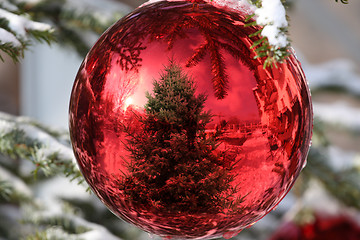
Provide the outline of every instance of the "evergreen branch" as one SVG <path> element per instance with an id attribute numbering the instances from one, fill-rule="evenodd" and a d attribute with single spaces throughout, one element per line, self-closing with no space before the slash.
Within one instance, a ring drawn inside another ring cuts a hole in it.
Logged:
<path id="1" fill-rule="evenodd" d="M 325 124 L 318 118 L 314 118 L 313 125 L 313 133 L 312 142 L 314 146 L 319 146 L 326 147 L 330 146 L 330 143 L 325 133 Z"/>
<path id="2" fill-rule="evenodd" d="M 93 7 L 91 8 L 85 4 L 82 9 L 77 8 L 70 3 L 70 0 L 42 0 L 44 1 L 32 2 L 24 2 L 18 5 L 19 9 L 28 14 L 35 20 L 44 22 L 50 22 L 56 30 L 55 37 L 58 43 L 62 45 L 75 47 L 75 50 L 83 57 L 88 51 L 93 43 L 89 40 L 89 36 L 95 40 L 99 34 L 103 33 L 108 27 L 125 14 L 123 11 L 115 11 L 116 7 L 105 14 L 99 11 Z"/>
<path id="3" fill-rule="evenodd" d="M 260 8 L 262 4 L 262 0 L 250 0 L 251 3 L 258 8 Z"/>
<path id="4" fill-rule="evenodd" d="M 228 85 L 228 75 L 226 72 L 226 65 L 223 58 L 222 54 L 218 51 L 216 47 L 212 47 L 216 49 L 215 51 L 210 52 L 210 56 L 211 60 L 213 77 L 212 79 L 213 87 L 215 92 L 215 96 L 219 99 L 223 99 L 227 95 Z M 217 44 L 213 43 L 210 45 L 215 46 L 220 46 Z"/>
<path id="5" fill-rule="evenodd" d="M 260 25 L 261 29 L 254 33 L 248 36 L 251 38 L 256 37 L 255 39 L 259 39 L 252 44 L 251 48 L 255 49 L 256 54 L 255 59 L 260 58 L 264 58 L 264 68 L 273 66 L 277 67 L 277 63 L 282 63 L 290 54 L 290 42 L 287 36 L 287 30 L 288 32 L 286 17 L 287 19 L 286 13 L 284 8 L 285 15 L 283 21 L 276 22 L 268 16 L 261 16 L 267 12 L 262 10 L 262 6 L 263 8 L 262 0 L 253 0 L 252 3 L 254 5 L 258 8 L 254 14 L 249 15 L 246 19 L 247 24 L 244 26 L 253 26 Z M 286 2 L 285 0 L 281 0 L 281 3 L 278 4 L 282 9 Z M 271 34 L 271 42 L 269 38 Z M 253 19 L 257 16 L 256 20 Z"/>
<path id="6" fill-rule="evenodd" d="M 115 15 L 110 18 L 104 20 L 95 15 L 87 13 L 78 13 L 78 11 L 73 10 L 69 10 L 67 11 L 63 11 L 60 15 L 62 22 L 66 23 L 68 25 L 74 27 L 72 28 L 87 30 L 91 29 L 94 32 L 98 34 L 102 34 L 104 31 L 106 29 L 118 19 L 123 16 L 121 15 L 123 14 Z"/>
<path id="7" fill-rule="evenodd" d="M 359 169 L 354 168 L 342 170 L 336 170 L 331 167 L 328 163 L 326 148 L 315 148 L 313 147 L 309 153 L 308 162 L 307 166 L 304 170 L 305 174 L 311 177 L 319 180 L 324 186 L 327 191 L 337 199 L 346 205 L 355 208 L 360 209 L 360 201 L 359 203 L 360 195 L 360 173 Z"/>
<path id="8" fill-rule="evenodd" d="M 16 189 L 16 188 L 11 181 L 0 180 L 0 203 L 2 202 L 9 203 L 15 205 L 20 205 L 20 204 L 25 202 L 29 204 L 33 204 L 33 201 L 32 196 L 27 195 L 23 193 L 20 189 Z"/>
<path id="9" fill-rule="evenodd" d="M 260 23 L 258 19 L 252 20 L 254 16 L 261 17 L 262 14 L 256 13 L 248 16 L 247 21 L 250 22 L 245 25 L 250 26 L 259 25 L 263 28 L 258 32 L 249 36 L 250 37 L 256 37 L 260 38 L 252 46 L 255 50 L 257 54 L 254 58 L 264 58 L 264 68 L 271 66 L 277 66 L 276 63 L 282 63 L 290 54 L 289 47 L 290 49 L 290 40 L 286 36 L 286 44 L 273 44 L 274 40 L 269 41 L 269 33 L 264 34 L 264 29 L 268 27 L 272 27 L 276 23 L 273 21 L 264 22 L 263 18 Z M 287 26 L 278 27 L 275 38 L 281 38 L 283 43 L 286 35 L 287 36 L 288 28 Z M 260 11 L 263 6 L 263 0 L 250 0 L 251 3 L 258 8 L 255 12 Z M 289 7 L 289 2 L 286 0 L 280 0 L 281 4 L 285 7 Z M 340 0 L 344 4 L 348 4 L 348 0 Z M 273 35 L 275 33 L 272 31 L 268 31 Z M 334 1 L 338 2 L 338 0 Z"/>
<path id="10" fill-rule="evenodd" d="M 89 34 L 94 36 L 94 40 L 114 22 L 125 14 L 120 11 L 111 10 L 112 14 L 102 14 L 93 9 L 90 11 L 81 10 L 67 3 L 71 1 L 63 0 L 22 1 L 6 0 L 5 3 L 0 3 L 0 50 L 11 57 L 15 62 L 23 57 L 23 53 L 33 42 L 29 37 L 39 42 L 45 42 L 49 44 L 55 41 L 63 45 L 67 45 L 74 46 L 77 52 L 81 55 L 85 55 L 91 47 L 92 43 L 89 39 Z M 10 19 L 14 19 L 18 19 L 17 23 L 21 23 L 15 28 L 11 29 L 8 24 Z M 52 29 L 48 24 L 42 22 L 50 23 L 53 27 Z M 0 60 L 4 61 L 3 57 L 0 54 Z M 3 37 L 6 31 L 7 37 Z M 85 9 L 88 10 L 85 5 Z"/>
<path id="11" fill-rule="evenodd" d="M 312 139 L 313 145 L 309 153 L 307 164 L 303 171 L 300 179 L 303 183 L 303 186 L 301 186 L 302 192 L 306 189 L 311 178 L 319 180 L 323 185 L 324 187 L 332 196 L 348 206 L 360 209 L 360 168 L 355 165 L 349 168 L 343 169 L 334 169 L 329 163 L 330 157 L 328 151 L 328 147 L 331 145 L 325 133 L 324 125 L 325 124 L 315 117 L 314 122 L 313 136 Z"/>
<path id="12" fill-rule="evenodd" d="M 69 145 L 61 143 L 59 141 L 40 129 L 32 125 L 21 122 L 21 118 L 0 115 L 0 153 L 1 153 L 15 159 L 19 158 L 29 160 L 35 165 L 34 176 L 40 171 L 47 176 L 62 173 L 67 177 L 71 177 L 71 180 L 78 179 L 79 183 L 83 182 L 82 176 L 75 163 L 71 148 Z"/>
<path id="13" fill-rule="evenodd" d="M 4 202 L 13 204 L 17 205 L 23 202 L 33 203 L 32 198 L 32 194 L 30 189 L 22 179 L 16 175 L 4 168 L 0 166 L 0 202 Z"/>
<path id="14" fill-rule="evenodd" d="M 348 4 L 348 0 L 340 0 L 340 2 L 344 4 Z M 338 2 L 338 0 L 334 0 L 337 2 Z"/>
<path id="15" fill-rule="evenodd" d="M 32 235 L 26 237 L 25 239 L 28 240 L 65 240 L 63 239 L 72 240 L 79 240 L 81 239 L 72 236 L 63 231 L 61 228 L 56 228 L 52 226 L 42 231 L 39 231 Z"/>
<path id="16" fill-rule="evenodd" d="M 31 35 L 36 41 L 41 42 L 39 43 L 45 42 L 49 45 L 53 42 L 57 41 L 54 35 L 54 31 L 52 30 L 41 31 L 37 30 L 31 30 L 31 29 L 27 31 L 29 35 Z"/>
<path id="17" fill-rule="evenodd" d="M 86 221 L 73 213 L 69 213 L 64 209 L 66 213 L 54 214 L 49 214 L 41 212 L 42 211 L 32 209 L 23 219 L 21 223 L 30 225 L 38 231 L 36 233 L 26 238 L 28 240 L 46 240 L 50 239 L 53 240 L 68 239 L 73 240 L 88 239 L 95 235 L 101 237 L 101 239 L 122 240 L 111 233 L 104 227 L 100 225 Z"/>
<path id="18" fill-rule="evenodd" d="M 36 213 L 35 216 L 31 216 L 23 219 L 22 222 L 26 224 L 32 224 L 38 227 L 39 228 L 53 228 L 55 227 L 61 229 L 63 233 L 69 234 L 76 234 L 76 235 L 84 233 L 92 229 L 81 224 L 79 224 L 79 221 L 76 221 L 77 216 L 65 214 L 60 215 L 48 216 L 42 215 L 36 216 Z"/>
<path id="19" fill-rule="evenodd" d="M 20 47 L 13 46 L 15 45 L 13 44 L 8 42 L 6 43 L 1 43 L 0 41 L 0 51 L 4 52 L 6 54 L 11 57 L 14 62 L 18 62 L 24 55 L 24 48 Z M 4 61 L 4 59 L 2 55 L 0 53 L 0 59 L 3 63 Z"/>
<path id="20" fill-rule="evenodd" d="M 30 118 L 26 117 L 17 117 L 16 120 L 19 124 L 24 124 L 28 125 L 33 126 L 49 135 L 54 138 L 58 141 L 65 144 L 66 145 L 70 146 L 70 139 L 69 132 L 65 130 L 61 129 L 57 129 L 46 126 Z M 1 115 L 0 113 L 0 117 L 1 119 Z"/>
<path id="21" fill-rule="evenodd" d="M 19 12 L 16 6 L 12 5 L 14 9 L 11 11 L 4 8 L 2 3 L 0 6 L 0 49 L 4 51 L 8 55 L 16 62 L 23 56 L 23 52 L 31 42 L 29 36 L 40 42 L 44 40 L 49 43 L 54 40 L 53 35 L 53 30 L 50 25 L 38 22 L 33 21 L 25 14 Z M 3 57 L 0 56 L 0 60 L 4 61 Z"/>
<path id="22" fill-rule="evenodd" d="M 288 43 L 286 47 L 277 47 L 271 46 L 269 42 L 267 37 L 261 36 L 261 31 L 256 35 L 258 36 L 254 35 L 260 39 L 256 41 L 255 41 L 251 47 L 251 48 L 255 49 L 256 55 L 253 59 L 262 58 L 264 59 L 264 66 L 263 64 L 264 69 L 268 67 L 277 67 L 277 63 L 283 63 L 283 62 L 290 54 L 290 44 Z"/>
<path id="23" fill-rule="evenodd" d="M 203 60 L 208 50 L 208 42 L 201 44 L 201 46 L 195 50 L 194 54 L 189 58 L 186 64 L 186 67 L 190 67 L 195 66 L 202 60 Z"/>
<path id="24" fill-rule="evenodd" d="M 10 201 L 11 195 L 13 195 L 14 191 L 13 187 L 12 187 L 8 181 L 5 181 L 0 179 L 0 201 L 3 200 L 8 201 L 6 202 Z"/>

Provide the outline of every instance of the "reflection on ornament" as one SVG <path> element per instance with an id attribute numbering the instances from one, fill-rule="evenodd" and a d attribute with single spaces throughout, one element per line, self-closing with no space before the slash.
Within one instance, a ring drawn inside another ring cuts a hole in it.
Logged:
<path id="1" fill-rule="evenodd" d="M 123 110 L 126 111 L 129 106 L 132 105 L 133 101 L 133 98 L 132 97 L 128 97 L 124 102 L 124 106 Z"/>
<path id="2" fill-rule="evenodd" d="M 263 59 L 254 59 L 255 51 L 249 47 L 258 39 L 247 37 L 257 31 L 257 27 L 244 27 L 245 14 L 217 7 L 199 0 L 195 6 L 189 1 L 159 1 L 139 8 L 118 22 L 104 33 L 86 57 L 80 68 L 74 84 L 70 106 L 70 130 L 74 151 L 83 175 L 96 194 L 114 214 L 147 231 L 165 237 L 177 239 L 208 239 L 221 236 L 230 237 L 257 221 L 274 208 L 290 189 L 304 164 L 309 147 L 312 125 L 312 111 L 309 93 L 301 67 L 293 54 L 276 68 L 263 68 Z"/>

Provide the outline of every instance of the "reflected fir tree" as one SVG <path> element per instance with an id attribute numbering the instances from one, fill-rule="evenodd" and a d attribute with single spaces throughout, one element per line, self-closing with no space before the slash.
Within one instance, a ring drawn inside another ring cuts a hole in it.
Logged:
<path id="1" fill-rule="evenodd" d="M 252 42 L 260 40 L 258 36 L 248 37 L 255 32 L 260 31 L 259 27 L 253 25 L 245 26 L 246 21 L 246 17 L 237 12 L 215 7 L 203 0 L 194 0 L 174 2 L 162 1 L 149 4 L 133 11 L 132 13 L 115 24 L 115 30 L 110 31 L 108 36 L 104 41 L 109 41 L 109 47 L 118 53 L 121 57 L 118 63 L 123 70 L 137 72 L 142 65 L 142 52 L 151 44 L 155 42 L 162 42 L 167 44 L 167 50 L 170 51 L 174 50 L 174 46 L 182 40 L 190 39 L 194 37 L 199 33 L 199 40 L 192 43 L 197 45 L 192 53 L 187 57 L 186 64 L 186 68 L 195 67 L 209 56 L 210 62 L 210 68 L 209 70 L 212 74 L 212 82 L 215 96 L 219 99 L 223 99 L 227 96 L 227 92 L 229 88 L 229 76 L 225 61 L 228 55 L 230 55 L 250 69 L 256 69 L 257 63 L 250 56 L 256 53 L 250 48 Z"/>
<path id="2" fill-rule="evenodd" d="M 138 206 L 148 207 L 157 209 L 163 212 L 196 213 L 210 211 L 214 213 L 229 210 L 234 206 L 239 206 L 235 201 L 242 201 L 233 197 L 236 188 L 231 185 L 233 177 L 230 173 L 235 156 L 226 151 L 218 151 L 218 141 L 222 133 L 221 127 L 210 133 L 206 131 L 206 125 L 211 121 L 212 115 L 203 109 L 207 96 L 203 94 L 195 95 L 196 89 L 193 80 L 184 73 L 180 66 L 171 61 L 160 78 L 154 82 L 153 94 L 147 93 L 148 102 L 145 106 L 145 115 L 137 116 L 142 126 L 142 130 L 128 131 L 127 148 L 130 153 L 129 173 L 119 183 L 125 197 Z"/>

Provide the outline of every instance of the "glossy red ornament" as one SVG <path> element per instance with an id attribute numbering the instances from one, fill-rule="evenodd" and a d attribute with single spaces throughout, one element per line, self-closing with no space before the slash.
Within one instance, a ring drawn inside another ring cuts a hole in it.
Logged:
<path id="1" fill-rule="evenodd" d="M 234 10 L 217 7 L 202 1 L 160 1 L 139 8 L 116 23 L 104 33 L 85 58 L 80 68 L 73 87 L 70 106 L 70 129 L 73 148 L 83 175 L 95 193 L 114 214 L 148 232 L 172 239 L 208 239 L 222 236 L 231 237 L 257 221 L 274 208 L 290 189 L 305 163 L 309 148 L 312 126 L 312 110 L 308 88 L 300 64 L 292 53 L 286 61 L 276 67 L 263 69 L 263 59 L 254 59 L 255 53 L 251 46 L 257 39 L 248 37 L 260 28 L 254 26 L 244 27 L 246 14 Z"/>
<path id="2" fill-rule="evenodd" d="M 313 221 L 305 224 L 299 225 L 292 222 L 287 222 L 281 225 L 279 229 L 268 239 L 270 240 L 335 240 L 355 240 L 360 239 L 360 224 L 350 217 L 345 215 L 331 216 L 325 216 L 327 215 L 316 213 Z"/>

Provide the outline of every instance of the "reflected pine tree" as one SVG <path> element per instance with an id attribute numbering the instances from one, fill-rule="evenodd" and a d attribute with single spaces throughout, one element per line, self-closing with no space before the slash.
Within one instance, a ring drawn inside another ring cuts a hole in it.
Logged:
<path id="1" fill-rule="evenodd" d="M 224 54 L 226 53 L 238 60 L 251 69 L 255 69 L 254 64 L 250 56 L 254 54 L 250 47 L 252 41 L 248 36 L 257 31 L 256 26 L 249 26 L 245 27 L 245 16 L 238 13 L 215 7 L 204 1 L 200 0 L 195 3 L 188 1 L 171 2 L 163 1 L 154 3 L 138 9 L 117 23 L 121 31 L 112 33 L 110 40 L 115 42 L 113 46 L 119 53 L 122 58 L 119 62 L 123 69 L 136 71 L 141 65 L 142 60 L 140 52 L 146 49 L 146 44 L 156 41 L 162 41 L 166 43 L 168 51 L 173 49 L 174 45 L 178 40 L 187 39 L 193 36 L 194 31 L 200 33 L 201 43 L 194 50 L 192 54 L 186 61 L 186 67 L 192 67 L 204 60 L 206 56 L 210 56 L 211 66 L 212 80 L 215 96 L 219 99 L 223 99 L 227 94 L 229 77 L 227 73 Z"/>
<path id="2" fill-rule="evenodd" d="M 148 102 L 145 106 L 145 114 L 137 116 L 142 127 L 135 130 L 130 126 L 124 131 L 128 133 L 127 148 L 130 153 L 130 160 L 127 174 L 119 177 L 118 186 L 123 193 L 125 198 L 129 199 L 134 205 L 154 208 L 161 212 L 182 213 L 192 213 L 209 212 L 216 213 L 226 211 L 239 212 L 239 204 L 243 199 L 233 197 L 237 187 L 232 186 L 233 177 L 231 173 L 232 165 L 235 160 L 235 156 L 227 151 L 220 151 L 218 141 L 222 133 L 221 127 L 211 132 L 206 132 L 206 125 L 211 122 L 212 114 L 203 110 L 206 98 L 204 94 L 195 95 L 196 88 L 192 79 L 187 76 L 177 64 L 170 62 L 159 80 L 154 81 L 153 94 L 147 93 Z"/>

